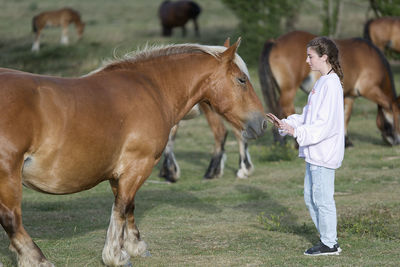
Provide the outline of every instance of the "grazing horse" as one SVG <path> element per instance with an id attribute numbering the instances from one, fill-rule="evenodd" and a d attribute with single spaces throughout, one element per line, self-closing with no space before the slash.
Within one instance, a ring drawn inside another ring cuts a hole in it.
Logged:
<path id="1" fill-rule="evenodd" d="M 400 52 L 400 17 L 380 17 L 382 18 L 373 19 L 369 20 L 364 26 L 364 38 L 369 40 L 373 43 L 383 52 L 387 48 L 391 49 L 397 52 Z"/>
<path id="2" fill-rule="evenodd" d="M 38 191 L 51 194 L 69 194 L 89 189 L 108 179 L 115 198 L 102 256 L 103 261 L 108 267 L 129 264 L 130 257 L 146 254 L 146 243 L 141 238 L 134 219 L 135 195 L 161 157 L 171 129 L 199 102 L 206 102 L 219 114 L 242 132 L 244 138 L 255 138 L 262 135 L 266 128 L 266 122 L 262 104 L 250 83 L 246 65 L 236 52 L 241 39 L 231 46 L 208 46 L 192 44 L 173 45 L 148 49 L 111 63 L 85 76 L 77 78 L 64 78 L 40 75 L 0 68 L 0 221 L 10 240 L 10 247 L 17 255 L 19 266 L 53 266 L 24 229 L 21 215 L 22 184 Z"/>
<path id="3" fill-rule="evenodd" d="M 228 133 L 225 127 L 221 116 L 214 112 L 207 103 L 203 102 L 199 104 L 200 108 L 196 105 L 182 120 L 186 120 L 191 119 L 201 114 L 200 109 L 204 114 L 213 133 L 215 142 L 213 155 L 210 162 L 204 177 L 206 179 L 211 179 L 220 177 L 223 175 L 224 167 L 224 162 L 226 158 L 224 146 L 225 146 L 226 138 Z M 168 142 L 164 152 L 164 159 L 160 169 L 159 176 L 162 177 L 171 182 L 177 182 L 180 176 L 180 169 L 175 157 L 173 149 L 178 128 L 178 124 L 171 129 Z M 242 138 L 240 131 L 234 128 L 233 130 L 239 146 L 239 168 L 236 173 L 236 177 L 243 179 L 247 178 L 253 172 L 254 168 L 248 150 L 248 145 L 246 140 Z"/>
<path id="4" fill-rule="evenodd" d="M 39 14 L 33 17 L 32 22 L 33 31 L 35 34 L 35 39 L 32 47 L 32 51 L 39 51 L 40 47 L 40 35 L 43 29 L 47 26 L 53 26 L 62 27 L 61 45 L 62 44 L 68 45 L 68 28 L 71 23 L 74 23 L 78 34 L 79 40 L 82 36 L 84 31 L 85 23 L 82 22 L 79 12 L 71 8 L 62 8 L 62 9 L 51 11 L 46 11 Z"/>
<path id="5" fill-rule="evenodd" d="M 356 97 L 362 96 L 376 103 L 378 107 L 377 120 L 377 125 L 381 132 L 383 139 L 392 146 L 400 143 L 399 119 L 399 99 L 396 99 L 396 93 L 391 68 L 380 50 L 370 42 L 361 38 L 335 40 L 340 52 L 340 61 L 344 75 L 343 87 L 344 93 L 346 140 L 346 146 L 351 146 L 352 144 L 347 135 L 347 127 L 350 119 L 353 103 Z M 316 73 L 311 71 L 306 61 L 306 44 L 316 36 L 307 32 L 295 31 L 281 36 L 275 41 L 266 41 L 259 62 L 259 76 L 264 99 L 269 110 L 281 117 L 286 117 L 295 112 L 294 103 L 296 92 L 299 87 L 308 93 L 318 77 Z M 278 135 L 274 133 L 275 138 L 282 142 Z"/>
<path id="6" fill-rule="evenodd" d="M 159 9 L 159 18 L 161 23 L 163 36 L 172 36 L 172 29 L 175 27 L 182 27 L 182 35 L 186 37 L 186 30 L 185 26 L 188 21 L 192 18 L 194 24 L 194 28 L 196 36 L 199 36 L 199 27 L 197 23 L 197 18 L 201 12 L 201 7 L 197 3 L 193 1 L 181 0 L 174 2 L 168 0 L 161 3 Z"/>

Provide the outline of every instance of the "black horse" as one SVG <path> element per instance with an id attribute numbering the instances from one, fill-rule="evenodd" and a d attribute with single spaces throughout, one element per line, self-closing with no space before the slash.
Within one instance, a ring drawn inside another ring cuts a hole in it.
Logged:
<path id="1" fill-rule="evenodd" d="M 191 19 L 193 20 L 195 32 L 196 36 L 199 36 L 199 27 L 197 23 L 197 17 L 201 12 L 201 8 L 198 4 L 193 1 L 182 0 L 174 2 L 168 0 L 161 3 L 159 10 L 159 17 L 161 22 L 162 28 L 162 36 L 171 36 L 173 27 L 182 27 L 182 35 L 186 37 L 186 31 L 185 24 Z"/>

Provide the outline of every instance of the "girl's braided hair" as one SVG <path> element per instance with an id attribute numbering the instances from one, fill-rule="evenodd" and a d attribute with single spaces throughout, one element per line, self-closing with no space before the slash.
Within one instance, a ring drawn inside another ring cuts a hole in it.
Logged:
<path id="1" fill-rule="evenodd" d="M 343 83 L 343 72 L 340 64 L 339 57 L 339 50 L 336 45 L 334 41 L 327 37 L 316 37 L 307 44 L 307 48 L 311 47 L 314 51 L 315 50 L 317 54 L 321 57 L 324 55 L 327 55 L 328 59 L 327 59 L 333 70 L 338 76 L 340 78 L 342 85 Z"/>

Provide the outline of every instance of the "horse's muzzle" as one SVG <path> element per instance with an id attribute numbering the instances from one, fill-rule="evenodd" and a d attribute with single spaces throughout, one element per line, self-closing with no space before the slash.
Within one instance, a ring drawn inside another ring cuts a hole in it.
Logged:
<path id="1" fill-rule="evenodd" d="M 267 121 L 265 117 L 262 113 L 253 113 L 250 117 L 245 126 L 245 128 L 243 132 L 242 131 L 242 136 L 246 139 L 254 139 L 258 137 L 262 136 L 267 128 Z"/>

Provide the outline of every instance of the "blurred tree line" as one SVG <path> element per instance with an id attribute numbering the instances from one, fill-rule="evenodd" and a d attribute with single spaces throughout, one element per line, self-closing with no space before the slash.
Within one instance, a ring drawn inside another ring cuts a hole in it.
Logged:
<path id="1" fill-rule="evenodd" d="M 316 1 L 308 0 L 221 0 L 229 8 L 230 8 L 239 20 L 237 34 L 243 38 L 243 44 L 240 49 L 240 54 L 248 64 L 257 64 L 258 58 L 264 43 L 269 39 L 278 37 L 287 32 L 295 29 L 295 24 L 303 5 L 319 3 L 322 9 L 320 20 L 322 25 L 322 29 L 320 35 L 335 37 L 339 36 L 342 9 L 345 4 L 343 0 L 320 0 Z M 376 17 L 385 16 L 400 16 L 400 0 L 369 0 L 369 5 Z"/>
<path id="2" fill-rule="evenodd" d="M 256 63 L 262 47 L 267 38 L 276 38 L 289 28 L 293 28 L 293 24 L 298 13 L 296 9 L 300 8 L 301 0 L 221 0 L 229 8 L 230 8 L 239 20 L 239 24 L 237 30 L 238 34 L 243 38 L 243 45 L 240 50 L 240 54 L 248 64 L 252 64 Z"/>
<path id="3" fill-rule="evenodd" d="M 370 7 L 373 11 L 376 17 L 391 16 L 400 16 L 400 0 L 370 0 Z"/>

